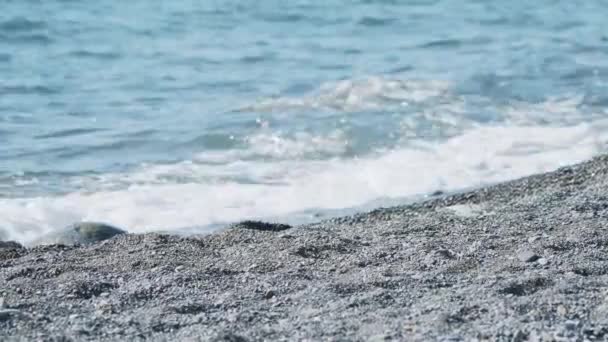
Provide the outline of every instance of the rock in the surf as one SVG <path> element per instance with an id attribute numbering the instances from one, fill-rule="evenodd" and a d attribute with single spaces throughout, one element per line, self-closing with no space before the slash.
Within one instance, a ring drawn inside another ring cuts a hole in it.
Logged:
<path id="1" fill-rule="evenodd" d="M 290 225 L 277 223 L 272 223 L 257 221 L 245 220 L 247 221 L 242 221 L 232 226 L 232 228 L 239 229 L 246 229 L 262 231 L 266 231 L 277 232 L 293 228 Z"/>
<path id="2" fill-rule="evenodd" d="M 20 244 L 14 241 L 1 241 L 0 239 L 0 249 L 20 249 L 24 247 Z"/>
<path id="3" fill-rule="evenodd" d="M 0 261 L 16 258 L 21 256 L 26 253 L 26 249 L 20 244 L 14 241 L 0 241 Z"/>
<path id="4" fill-rule="evenodd" d="M 112 238 L 114 236 L 127 233 L 126 231 L 121 229 L 104 223 L 90 222 L 79 222 L 57 231 L 48 234 L 40 238 L 33 243 L 33 245 L 64 244 L 62 245 L 82 245 L 91 244 Z"/>

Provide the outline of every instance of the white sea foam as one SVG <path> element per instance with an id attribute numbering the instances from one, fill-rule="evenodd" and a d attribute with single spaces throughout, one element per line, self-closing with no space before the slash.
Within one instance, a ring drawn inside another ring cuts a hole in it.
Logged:
<path id="1" fill-rule="evenodd" d="M 491 125 L 467 127 L 463 132 L 446 140 L 433 142 L 422 140 L 357 158 L 304 159 L 244 160 L 237 155 L 230 156 L 218 163 L 209 163 L 203 154 L 196 160 L 167 165 L 148 165 L 127 174 L 108 175 L 98 179 L 82 179 L 82 186 L 90 190 L 53 197 L 0 199 L 0 235 L 26 242 L 47 231 L 81 220 L 103 221 L 127 228 L 130 232 L 140 232 L 212 225 L 244 219 L 270 217 L 282 217 L 309 209 L 327 210 L 359 206 L 379 198 L 399 198 L 428 193 L 439 189 L 448 191 L 488 184 L 555 169 L 561 166 L 582 161 L 604 151 L 608 140 L 608 119 L 597 119 L 574 125 L 545 124 L 541 125 L 523 125 L 507 122 Z M 288 147 L 269 151 L 264 146 L 261 152 L 294 154 L 290 149 L 311 149 L 307 144 L 294 143 Z M 252 144 L 267 144 L 266 138 L 252 139 Z M 253 145 L 248 153 L 260 153 Z M 335 142 L 328 139 L 320 149 Z M 122 186 L 109 186 L 120 181 Z"/>
<path id="2" fill-rule="evenodd" d="M 583 101 L 583 96 L 575 96 L 551 97 L 542 102 L 536 103 L 513 103 L 502 108 L 507 120 L 513 123 L 520 124 L 537 124 L 541 125 L 547 123 L 569 125 L 596 117 L 602 117 L 606 114 L 599 112 L 595 113 L 581 110 L 584 106 Z"/>
<path id="3" fill-rule="evenodd" d="M 448 82 L 432 80 L 405 80 L 391 79 L 375 76 L 361 79 L 324 83 L 316 92 L 300 97 L 282 97 L 263 99 L 252 105 L 246 106 L 240 110 L 245 111 L 263 111 L 267 112 L 303 109 L 330 109 L 348 112 L 366 110 L 385 109 L 389 106 L 408 106 L 409 104 L 422 102 L 444 96 L 450 89 Z"/>
<path id="4" fill-rule="evenodd" d="M 333 210 L 363 206 L 379 199 L 397 199 L 426 194 L 438 190 L 451 191 L 504 181 L 582 161 L 604 151 L 608 140 L 608 113 L 586 109 L 581 96 L 551 98 L 539 103 L 516 103 L 489 110 L 499 113 L 488 122 L 477 120 L 466 99 L 451 92 L 449 83 L 434 81 L 403 81 L 373 77 L 361 80 L 350 80 L 325 84 L 314 93 L 298 98 L 282 98 L 263 100 L 247 109 L 265 111 L 327 108 L 347 112 L 379 108 L 393 109 L 415 103 L 420 110 L 408 111 L 395 131 L 401 135 L 396 145 L 355 157 L 348 157 L 349 139 L 340 128 L 325 134 L 298 133 L 287 135 L 263 124 L 259 132 L 244 139 L 246 147 L 227 151 L 206 151 L 179 163 L 144 165 L 129 172 L 68 179 L 72 186 L 84 190 L 59 196 L 49 197 L 0 199 L 0 237 L 27 242 L 48 231 L 82 220 L 102 221 L 123 227 L 132 232 L 140 232 L 214 226 L 243 219 L 274 217 L 289 219 L 296 213 Z"/>
<path id="5" fill-rule="evenodd" d="M 345 152 L 348 146 L 348 141 L 344 134 L 341 130 L 336 130 L 324 136 L 320 135 L 312 135 L 309 133 L 298 133 L 293 137 L 287 137 L 281 134 L 273 133 L 262 133 L 251 136 L 246 139 L 251 149 L 246 153 L 262 156 L 267 156 L 275 158 L 298 158 L 310 155 L 326 154 L 331 155 L 339 155 Z"/>

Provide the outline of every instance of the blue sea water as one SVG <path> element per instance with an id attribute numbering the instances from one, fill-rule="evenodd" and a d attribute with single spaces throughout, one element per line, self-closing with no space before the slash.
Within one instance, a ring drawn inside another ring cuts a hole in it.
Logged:
<path id="1" fill-rule="evenodd" d="M 387 0 L 265 1 L 134 1 L 0 0 L 0 237 L 25 241 L 78 220 L 95 220 L 111 223 L 135 232 L 161 230 L 205 232 L 226 223 L 248 218 L 272 218 L 284 221 L 309 221 L 348 211 L 398 203 L 438 191 L 456 191 L 555 169 L 605 152 L 608 135 L 608 1 L 572 1 Z"/>

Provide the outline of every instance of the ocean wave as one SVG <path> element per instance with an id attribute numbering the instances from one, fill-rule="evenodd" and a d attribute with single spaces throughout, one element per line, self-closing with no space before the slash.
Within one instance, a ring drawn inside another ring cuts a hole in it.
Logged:
<path id="1" fill-rule="evenodd" d="M 348 140 L 345 136 L 343 131 L 336 130 L 326 135 L 315 135 L 303 132 L 296 133 L 294 137 L 288 137 L 279 133 L 262 133 L 253 135 L 246 138 L 246 141 L 251 148 L 247 151 L 253 155 L 285 159 L 302 158 L 313 159 L 320 156 L 338 156 L 344 154 L 348 149 Z"/>
<path id="2" fill-rule="evenodd" d="M 61 89 L 59 87 L 40 85 L 0 85 L 0 95 L 24 95 L 28 94 L 51 95 L 61 93 Z"/>
<path id="3" fill-rule="evenodd" d="M 13 32 L 28 32 L 32 31 L 37 30 L 47 29 L 47 24 L 42 21 L 31 20 L 23 17 L 14 17 L 8 20 L 0 21 L 0 31 Z"/>
<path id="4" fill-rule="evenodd" d="M 72 51 L 68 55 L 79 58 L 88 58 L 104 60 L 114 60 L 120 58 L 121 54 L 117 52 L 111 51 L 95 51 L 83 49 Z"/>
<path id="5" fill-rule="evenodd" d="M 597 111 L 592 108 L 587 110 L 584 96 L 576 95 L 570 96 L 559 96 L 549 97 L 544 101 L 536 103 L 517 102 L 513 102 L 499 109 L 504 115 L 506 120 L 519 124 L 548 124 L 571 125 L 591 119 L 606 117 L 606 113 L 602 111 Z"/>
<path id="6" fill-rule="evenodd" d="M 73 136 L 85 135 L 102 131 L 106 129 L 98 128 L 72 128 L 70 129 L 63 129 L 47 133 L 36 135 L 32 138 L 37 139 L 45 139 L 62 138 L 75 137 Z"/>
<path id="7" fill-rule="evenodd" d="M 51 36 L 44 33 L 23 33 L 19 32 L 9 33 L 4 33 L 0 30 L 0 41 L 12 43 L 17 44 L 40 44 L 44 45 L 49 44 L 53 42 L 53 38 Z"/>
<path id="8" fill-rule="evenodd" d="M 297 110 L 310 110 L 323 109 L 350 112 L 368 110 L 385 110 L 395 106 L 406 106 L 413 103 L 418 103 L 435 99 L 447 95 L 450 89 L 449 82 L 433 80 L 407 80 L 391 79 L 377 76 L 362 79 L 346 80 L 322 84 L 316 92 L 299 97 L 282 97 L 263 99 L 251 105 L 238 109 L 242 111 L 267 112 Z"/>
<path id="9" fill-rule="evenodd" d="M 461 133 L 443 140 L 431 141 L 422 139 L 400 146 L 353 158 L 336 157 L 327 159 L 243 160 L 241 155 L 226 156 L 217 151 L 218 163 L 212 163 L 213 155 L 204 155 L 201 159 L 165 165 L 145 165 L 137 170 L 115 175 L 98 175 L 93 178 L 74 178 L 84 190 L 57 196 L 0 199 L 0 225 L 8 237 L 26 242 L 42 233 L 79 220 L 102 221 L 124 227 L 134 232 L 181 229 L 194 226 L 190 231 L 205 232 L 205 228 L 244 219 L 274 217 L 289 221 L 292 214 L 300 212 L 321 212 L 364 205 L 380 198 L 400 198 L 423 195 L 437 190 L 452 191 L 494 183 L 546 171 L 588 159 L 605 150 L 608 139 L 608 119 L 603 118 L 572 125 L 525 125 L 505 123 L 468 127 Z"/>

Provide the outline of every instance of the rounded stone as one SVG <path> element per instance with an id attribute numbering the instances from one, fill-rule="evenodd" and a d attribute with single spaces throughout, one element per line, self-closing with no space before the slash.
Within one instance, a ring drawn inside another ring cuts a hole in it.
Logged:
<path id="1" fill-rule="evenodd" d="M 533 262 L 539 259 L 540 257 L 533 251 L 529 249 L 525 249 L 518 252 L 517 257 L 520 261 L 525 262 Z"/>
<path id="2" fill-rule="evenodd" d="M 104 223 L 92 222 L 79 222 L 57 231 L 55 231 L 41 237 L 33 242 L 32 245 L 47 245 L 52 244 L 75 245 L 87 245 L 106 240 L 118 235 L 127 233 L 126 231 L 121 229 Z"/>
<path id="3" fill-rule="evenodd" d="M 1 241 L 0 239 L 0 249 L 20 249 L 24 247 L 20 244 L 14 241 Z"/>

